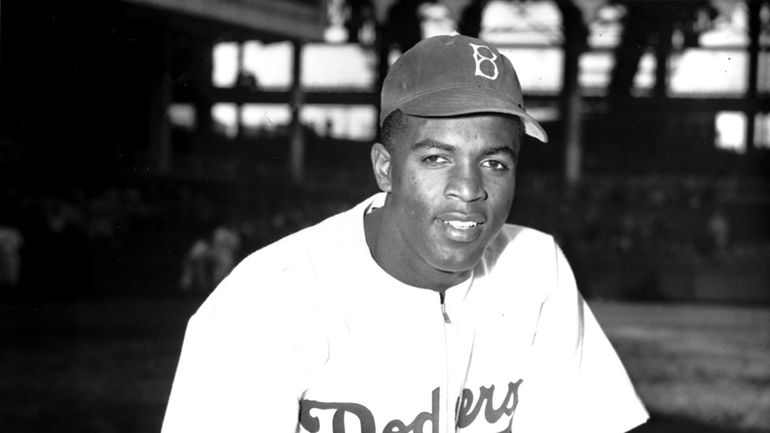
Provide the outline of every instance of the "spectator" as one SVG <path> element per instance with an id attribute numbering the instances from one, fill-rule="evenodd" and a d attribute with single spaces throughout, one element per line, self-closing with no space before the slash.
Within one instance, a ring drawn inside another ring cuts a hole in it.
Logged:
<path id="1" fill-rule="evenodd" d="M 187 253 L 184 259 L 182 269 L 182 273 L 180 281 L 180 288 L 184 291 L 189 291 L 199 293 L 208 291 L 212 289 L 211 268 L 211 248 L 209 244 L 206 240 L 201 238 L 195 241 Z"/>
<path id="2" fill-rule="evenodd" d="M 0 226 L 0 287 L 14 289 L 18 285 L 21 265 L 20 248 L 24 245 L 24 240 L 22 234 L 17 228 L 4 226 Z"/>
<path id="3" fill-rule="evenodd" d="M 708 223 L 708 227 L 711 238 L 713 248 L 717 251 L 722 251 L 728 247 L 730 235 L 730 224 L 725 214 L 720 210 L 718 209 L 711 214 Z"/>
<path id="4" fill-rule="evenodd" d="M 218 284 L 233 268 L 238 257 L 241 242 L 240 237 L 237 232 L 225 226 L 219 226 L 213 231 L 210 252 L 212 264 L 212 281 L 214 285 Z"/>

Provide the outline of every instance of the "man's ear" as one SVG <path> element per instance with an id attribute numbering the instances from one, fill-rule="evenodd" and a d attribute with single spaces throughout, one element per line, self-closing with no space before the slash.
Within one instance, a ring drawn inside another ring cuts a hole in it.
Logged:
<path id="1" fill-rule="evenodd" d="M 392 184 L 391 177 L 391 169 L 392 167 L 391 154 L 383 144 L 379 143 L 374 143 L 371 149 L 370 156 L 376 181 L 381 191 L 390 193 Z"/>

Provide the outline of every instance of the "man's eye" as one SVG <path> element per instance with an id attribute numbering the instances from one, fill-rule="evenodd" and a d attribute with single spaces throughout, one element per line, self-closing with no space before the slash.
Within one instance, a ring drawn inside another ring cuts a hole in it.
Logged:
<path id="1" fill-rule="evenodd" d="M 508 165 L 500 161 L 496 160 L 487 160 L 482 163 L 482 166 L 490 168 L 496 171 L 506 171 L 509 169 Z"/>
<path id="2" fill-rule="evenodd" d="M 423 162 L 427 165 L 431 166 L 435 166 L 440 165 L 447 162 L 447 158 L 437 155 L 430 155 L 423 158 Z"/>

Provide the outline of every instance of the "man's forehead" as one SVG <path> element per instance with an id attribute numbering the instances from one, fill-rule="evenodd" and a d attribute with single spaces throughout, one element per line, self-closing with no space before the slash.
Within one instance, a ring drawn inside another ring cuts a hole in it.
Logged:
<path id="1" fill-rule="evenodd" d="M 479 140 L 485 143 L 486 147 L 500 151 L 506 148 L 518 153 L 522 134 L 523 125 L 516 117 L 492 113 L 450 117 L 425 117 L 413 116 L 404 114 L 404 119 L 401 133 L 398 140 L 399 146 L 408 150 L 416 150 L 428 148 L 435 148 L 449 151 L 464 148 L 463 144 L 469 141 Z"/>

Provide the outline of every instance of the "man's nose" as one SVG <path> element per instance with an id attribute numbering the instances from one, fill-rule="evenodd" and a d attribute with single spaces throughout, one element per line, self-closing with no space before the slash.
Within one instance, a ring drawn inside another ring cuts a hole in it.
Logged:
<path id="1" fill-rule="evenodd" d="M 481 173 L 479 168 L 469 164 L 455 167 L 449 174 L 449 178 L 447 182 L 446 192 L 446 196 L 452 198 L 461 200 L 467 202 L 471 202 L 485 199 L 487 195 Z"/>

